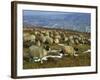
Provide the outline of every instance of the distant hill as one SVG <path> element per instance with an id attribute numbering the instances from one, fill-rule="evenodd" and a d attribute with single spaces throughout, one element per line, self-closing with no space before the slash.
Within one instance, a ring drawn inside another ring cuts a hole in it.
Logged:
<path id="1" fill-rule="evenodd" d="M 45 11 L 23 11 L 24 13 L 23 18 L 24 26 L 30 26 L 34 25 L 32 26 L 38 26 L 36 27 L 40 26 L 48 28 L 56 28 L 67 29 L 76 30 L 82 32 L 90 32 L 91 20 L 91 14 L 89 13 L 82 13 L 68 12 L 59 12 Z"/>

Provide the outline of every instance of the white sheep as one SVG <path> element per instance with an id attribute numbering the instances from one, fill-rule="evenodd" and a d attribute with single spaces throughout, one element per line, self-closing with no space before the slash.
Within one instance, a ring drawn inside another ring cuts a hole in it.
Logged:
<path id="1" fill-rule="evenodd" d="M 30 34 L 26 33 L 24 33 L 23 36 L 24 41 L 29 41 L 30 39 Z"/>
<path id="2" fill-rule="evenodd" d="M 45 36 L 46 40 L 45 43 L 50 44 L 54 43 L 53 42 L 53 39 L 51 37 L 47 36 Z"/>
<path id="3" fill-rule="evenodd" d="M 72 46 L 62 45 L 60 45 L 62 48 L 61 54 L 62 53 L 65 55 L 78 56 L 76 53 L 76 52 Z"/>
<path id="4" fill-rule="evenodd" d="M 29 33 L 24 33 L 23 36 L 24 41 L 28 41 L 35 42 L 36 36 L 32 34 L 33 35 L 27 34 Z"/>
<path id="5" fill-rule="evenodd" d="M 69 40 L 68 37 L 65 37 L 64 40 L 66 42 Z"/>
<path id="6" fill-rule="evenodd" d="M 36 36 L 34 35 L 30 35 L 30 39 L 32 43 L 33 41 L 35 43 Z"/>
<path id="7" fill-rule="evenodd" d="M 37 40 L 35 44 L 37 46 L 41 46 L 41 44 L 39 40 Z"/>
<path id="8" fill-rule="evenodd" d="M 55 38 L 57 39 L 61 39 L 61 36 L 60 35 L 56 35 Z"/>
<path id="9" fill-rule="evenodd" d="M 40 42 L 44 43 L 46 40 L 46 38 L 42 33 L 39 38 Z"/>
<path id="10" fill-rule="evenodd" d="M 54 39 L 54 43 L 58 44 L 59 43 L 59 39 L 55 38 L 57 39 Z"/>

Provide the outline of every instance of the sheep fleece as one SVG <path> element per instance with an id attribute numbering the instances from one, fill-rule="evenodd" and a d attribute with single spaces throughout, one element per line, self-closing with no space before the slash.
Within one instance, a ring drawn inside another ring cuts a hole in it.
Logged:
<path id="1" fill-rule="evenodd" d="M 32 57 L 37 57 L 41 58 L 47 55 L 47 54 L 46 50 L 41 47 L 36 46 L 32 46 L 28 49 L 30 49 L 30 53 Z"/>
<path id="2" fill-rule="evenodd" d="M 63 50 L 65 54 L 74 55 L 75 53 L 75 51 L 73 47 L 71 46 L 65 46 L 64 45 Z"/>

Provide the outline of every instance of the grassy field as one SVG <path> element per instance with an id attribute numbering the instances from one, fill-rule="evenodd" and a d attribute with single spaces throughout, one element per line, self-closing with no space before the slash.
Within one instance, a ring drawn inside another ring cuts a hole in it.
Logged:
<path id="1" fill-rule="evenodd" d="M 50 68 L 65 67 L 73 67 L 86 66 L 90 66 L 91 64 L 91 53 L 83 53 L 83 52 L 88 50 L 92 48 L 90 48 L 91 46 L 91 44 L 82 44 L 78 43 L 80 44 L 71 44 L 69 45 L 75 48 L 78 48 L 77 54 L 80 55 L 75 57 L 76 56 L 69 56 L 71 55 L 63 56 L 65 57 L 59 59 L 55 58 L 48 58 L 48 60 L 41 64 L 40 62 L 34 62 L 36 63 L 29 62 L 29 59 L 27 58 L 23 58 L 23 69 L 31 69 L 46 68 Z M 61 30 L 63 31 L 58 30 L 56 31 L 64 33 L 67 37 L 73 35 L 81 35 L 85 37 L 86 39 L 90 39 L 90 33 L 79 32 L 75 31 L 69 31 Z M 55 50 L 59 50 L 61 48 L 56 44 L 51 44 L 53 45 L 49 45 L 51 49 Z M 23 46 L 23 52 L 28 53 L 29 53 L 29 51 L 28 47 Z M 34 31 L 32 30 L 28 31 L 27 29 L 26 31 L 23 32 L 25 33 L 34 34 Z M 67 43 L 62 41 L 61 45 L 62 44 L 67 45 Z M 41 29 L 37 29 L 37 31 L 40 31 L 38 32 L 42 31 Z M 43 30 L 47 30 L 48 29 L 43 29 Z M 45 45 L 44 43 L 43 45 Z"/>
<path id="2" fill-rule="evenodd" d="M 90 59 L 91 61 L 90 55 L 81 55 L 77 57 L 67 56 L 57 60 L 52 59 L 48 59 L 48 61 L 46 61 L 42 64 L 40 63 L 36 63 L 24 62 L 23 64 L 23 68 L 26 69 L 33 69 L 36 68 L 34 69 L 41 68 L 49 68 L 62 67 L 73 67 L 78 66 L 76 67 L 81 66 L 90 66 L 91 64 L 90 63 Z"/>
<path id="3" fill-rule="evenodd" d="M 32 63 L 28 62 L 28 61 L 23 63 L 23 69 L 33 69 L 36 68 L 34 69 L 41 68 L 49 68 L 62 67 L 73 67 L 78 66 L 76 67 L 81 66 L 90 66 L 91 64 L 91 56 L 90 55 L 92 54 L 88 53 L 87 54 L 81 53 L 84 51 L 88 49 L 89 48 L 91 47 L 87 45 L 82 46 L 84 45 L 79 45 L 77 46 L 79 49 L 78 54 L 80 55 L 75 57 L 73 56 L 64 56 L 63 58 L 59 59 L 53 59 L 49 58 L 46 62 L 45 60 L 43 64 L 42 64 L 38 62 L 36 63 Z M 56 46 L 55 46 L 56 49 L 58 47 Z M 75 44 L 74 46 L 76 46 Z M 52 47 L 54 48 L 54 46 Z"/>

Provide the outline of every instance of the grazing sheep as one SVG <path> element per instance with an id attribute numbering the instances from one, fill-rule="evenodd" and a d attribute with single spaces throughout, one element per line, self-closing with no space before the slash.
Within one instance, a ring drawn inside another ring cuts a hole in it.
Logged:
<path id="1" fill-rule="evenodd" d="M 56 35 L 55 38 L 57 39 L 61 39 L 61 36 L 60 35 Z"/>
<path id="2" fill-rule="evenodd" d="M 54 39 L 54 43 L 59 44 L 59 39 Z"/>
<path id="3" fill-rule="evenodd" d="M 62 53 L 65 55 L 77 56 L 79 55 L 75 54 L 76 52 L 72 46 L 71 46 L 59 45 L 62 46 L 61 54 Z"/>
<path id="4" fill-rule="evenodd" d="M 31 39 L 30 38 L 30 34 L 28 33 L 24 33 L 23 36 L 23 46 L 25 47 L 29 47 L 31 43 L 30 41 Z"/>
<path id="5" fill-rule="evenodd" d="M 37 35 L 38 33 L 36 30 L 34 34 Z"/>
<path id="6" fill-rule="evenodd" d="M 30 55 L 31 61 L 35 61 L 35 57 L 37 59 L 41 59 L 39 61 L 42 63 L 43 63 L 43 59 L 42 58 L 46 56 L 48 52 L 48 51 L 42 47 L 38 47 L 38 46 L 33 45 L 29 47 L 30 53 Z"/>
<path id="7" fill-rule="evenodd" d="M 68 37 L 65 37 L 64 40 L 64 42 L 67 42 L 69 40 Z"/>
<path id="8" fill-rule="evenodd" d="M 49 32 L 47 31 L 46 30 L 45 36 L 49 36 Z"/>
<path id="9" fill-rule="evenodd" d="M 79 40 L 77 39 L 73 40 L 75 41 L 75 44 L 79 44 Z"/>
<path id="10" fill-rule="evenodd" d="M 35 45 L 40 46 L 41 46 L 41 44 L 39 40 L 36 40 L 36 41 Z"/>
<path id="11" fill-rule="evenodd" d="M 50 37 L 54 38 L 52 37 L 54 37 L 53 33 L 50 33 Z"/>
<path id="12" fill-rule="evenodd" d="M 71 41 L 74 37 L 73 36 L 69 36 L 69 38 Z"/>
<path id="13" fill-rule="evenodd" d="M 23 37 L 24 41 L 28 41 L 35 42 L 36 37 L 34 37 L 36 36 L 32 34 L 32 35 L 25 33 L 24 32 Z"/>
<path id="14" fill-rule="evenodd" d="M 72 44 L 76 44 L 75 43 L 74 39 L 70 39 L 70 43 Z"/>
<path id="15" fill-rule="evenodd" d="M 36 39 L 35 35 L 31 35 L 30 38 L 31 42 L 34 42 L 35 44 L 35 39 Z"/>
<path id="16" fill-rule="evenodd" d="M 41 43 L 45 43 L 46 39 L 44 35 L 42 33 L 39 38 L 39 39 Z"/>
<path id="17" fill-rule="evenodd" d="M 23 39 L 25 42 L 30 40 L 30 35 L 25 35 L 24 34 Z"/>
<path id="18" fill-rule="evenodd" d="M 45 43 L 48 44 L 52 44 L 53 43 L 53 39 L 51 37 L 47 36 L 45 36 L 46 40 Z"/>

